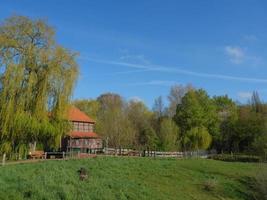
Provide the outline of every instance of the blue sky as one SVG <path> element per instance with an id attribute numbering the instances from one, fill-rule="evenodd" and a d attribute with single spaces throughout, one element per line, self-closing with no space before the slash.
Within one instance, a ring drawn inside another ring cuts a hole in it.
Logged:
<path id="1" fill-rule="evenodd" d="M 160 95 L 167 96 L 171 85 L 189 83 L 198 88 L 205 88 L 211 96 L 227 94 L 235 100 L 245 103 L 253 90 L 259 91 L 261 97 L 266 101 L 267 95 L 267 1 L 249 0 L 205 0 L 201 1 L 186 0 L 182 1 L 176 0 L 138 0 L 134 1 L 126 0 L 116 0 L 112 1 L 104 0 L 95 1 L 77 0 L 73 1 L 63 0 L 48 0 L 44 1 L 38 0 L 0 0 L 0 21 L 13 14 L 46 19 L 48 23 L 56 29 L 56 40 L 64 46 L 80 53 L 78 60 L 80 67 L 80 76 L 74 92 L 73 98 L 94 98 L 105 92 L 117 92 L 127 99 L 140 98 L 151 107 L 155 98 Z"/>

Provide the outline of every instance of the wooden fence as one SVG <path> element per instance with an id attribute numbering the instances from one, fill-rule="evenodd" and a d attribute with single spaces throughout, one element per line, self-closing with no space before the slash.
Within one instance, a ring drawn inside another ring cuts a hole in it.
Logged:
<path id="1" fill-rule="evenodd" d="M 146 150 L 140 151 L 132 149 L 127 149 L 123 148 L 119 149 L 111 148 L 104 148 L 102 153 L 105 155 L 126 156 L 150 157 L 169 158 L 187 158 L 196 157 L 207 158 L 208 156 L 209 155 L 213 155 L 217 152 L 199 151 L 176 152 L 154 151 L 150 151 Z M 45 156 L 41 158 L 44 159 L 59 159 L 78 158 L 94 157 L 97 155 L 95 154 L 89 154 L 71 151 L 72 152 L 45 152 Z M 15 160 L 20 161 L 26 160 L 26 158 L 20 158 L 19 156 L 15 156 L 16 159 L 11 159 L 6 157 L 5 153 L 4 155 L 0 155 L 0 165 L 5 165 L 7 158 L 9 161 L 13 160 L 14 162 Z"/>
<path id="2" fill-rule="evenodd" d="M 108 148 L 104 148 L 104 154 L 109 155 L 128 156 L 134 156 L 153 157 L 165 157 L 182 158 L 197 157 L 206 158 L 211 152 L 201 150 L 197 151 L 176 152 L 155 151 L 151 151 L 145 150 L 146 151 L 141 151 L 130 149 L 122 149 Z"/>

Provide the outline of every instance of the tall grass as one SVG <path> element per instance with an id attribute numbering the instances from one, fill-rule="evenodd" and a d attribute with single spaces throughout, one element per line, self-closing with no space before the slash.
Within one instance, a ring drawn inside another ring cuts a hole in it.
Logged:
<path id="1" fill-rule="evenodd" d="M 263 167 L 259 173 L 258 173 L 256 177 L 255 188 L 257 192 L 256 197 L 257 200 L 267 200 L 267 169 L 266 169 Z"/>
<path id="2" fill-rule="evenodd" d="M 200 159 L 188 159 L 184 160 L 168 159 L 134 158 L 110 157 L 99 157 L 94 159 L 50 161 L 29 164 L 7 165 L 0 168 L 0 199 L 6 200 L 39 199 L 46 200 L 61 199 L 78 200 L 82 199 L 95 200 L 118 200 L 122 199 L 135 200 L 151 200 L 189 200 L 193 199 L 204 200 L 229 199 L 230 200 L 250 200 L 254 198 L 256 192 L 249 185 L 248 180 L 255 179 L 260 168 L 259 164 L 234 163 Z M 88 176 L 86 180 L 81 181 L 78 170 L 83 168 L 88 172 Z M 208 180 L 216 180 L 216 184 L 212 184 L 211 190 L 203 188 L 203 184 Z M 265 164 L 261 168 L 267 169 Z"/>

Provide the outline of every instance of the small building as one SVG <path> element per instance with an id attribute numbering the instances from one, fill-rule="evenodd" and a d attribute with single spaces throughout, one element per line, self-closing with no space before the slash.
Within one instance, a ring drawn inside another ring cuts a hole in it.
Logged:
<path id="1" fill-rule="evenodd" d="M 62 141 L 62 150 L 68 152 L 94 153 L 101 152 L 103 149 L 103 142 L 101 138 L 94 131 L 95 121 L 93 120 L 83 112 L 81 111 L 77 108 L 73 106 L 69 109 L 68 118 L 72 126 L 72 129 L 66 136 Z"/>

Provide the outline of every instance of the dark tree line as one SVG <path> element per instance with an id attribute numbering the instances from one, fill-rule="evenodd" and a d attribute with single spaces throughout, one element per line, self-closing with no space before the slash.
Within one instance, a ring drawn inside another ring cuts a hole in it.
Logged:
<path id="1" fill-rule="evenodd" d="M 95 100 L 76 100 L 74 104 L 89 115 L 94 117 L 97 122 L 97 132 L 106 138 L 109 138 L 109 145 L 118 148 L 154 149 L 168 151 L 180 151 L 210 149 L 215 149 L 219 152 L 231 153 L 245 153 L 265 156 L 267 152 L 267 131 L 266 126 L 267 118 L 267 105 L 262 102 L 257 92 L 254 92 L 249 103 L 242 105 L 238 104 L 226 95 L 210 97 L 204 89 L 195 89 L 191 86 L 174 85 L 171 89 L 168 97 L 169 105 L 165 106 L 163 102 L 163 97 L 156 98 L 153 108 L 149 109 L 143 102 L 134 100 L 126 101 L 118 94 L 108 93 L 102 95 Z"/>

